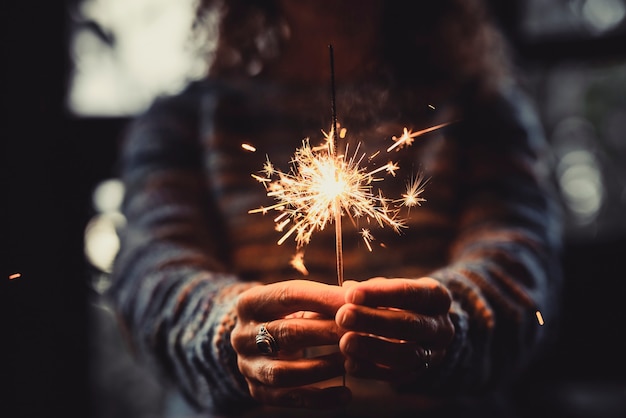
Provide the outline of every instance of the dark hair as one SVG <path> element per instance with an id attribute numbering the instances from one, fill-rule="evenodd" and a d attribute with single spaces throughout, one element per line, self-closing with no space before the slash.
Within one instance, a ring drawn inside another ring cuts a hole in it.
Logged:
<path id="1" fill-rule="evenodd" d="M 504 38 L 489 15 L 489 10 L 482 0 L 456 0 L 418 1 L 386 0 L 383 7 L 383 37 L 380 41 L 380 61 L 399 83 L 457 86 L 471 82 L 487 88 L 492 87 L 511 73 L 506 44 Z M 200 0 L 197 12 L 197 21 L 210 12 L 220 13 L 218 41 L 210 72 L 214 75 L 253 73 L 266 62 L 279 54 L 289 32 L 275 0 Z"/>

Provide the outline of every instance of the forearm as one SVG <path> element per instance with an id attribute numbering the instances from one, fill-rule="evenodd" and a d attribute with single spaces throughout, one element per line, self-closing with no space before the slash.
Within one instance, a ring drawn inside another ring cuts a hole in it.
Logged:
<path id="1" fill-rule="evenodd" d="M 128 224 L 121 233 L 121 245 L 112 276 L 113 284 L 108 294 L 139 360 L 149 362 L 162 376 L 175 383 L 190 401 L 200 407 L 214 406 L 250 398 L 240 378 L 229 338 L 235 320 L 233 310 L 238 294 L 253 284 L 241 284 L 228 266 L 228 243 L 224 241 L 217 212 L 209 197 L 199 150 L 194 140 L 194 121 L 172 117 L 167 111 L 161 116 L 157 108 L 147 120 L 139 120 L 134 124 L 125 144 L 122 162 L 122 177 L 127 190 L 123 209 Z"/>
<path id="2" fill-rule="evenodd" d="M 469 116 L 461 137 L 461 174 L 457 235 L 451 245 L 448 265 L 430 274 L 445 284 L 451 292 L 454 301 L 451 313 L 457 329 L 457 338 L 451 347 L 445 368 L 439 376 L 433 376 L 441 387 L 452 388 L 460 392 L 479 391 L 513 379 L 525 368 L 554 332 L 557 325 L 561 284 L 560 257 L 560 213 L 550 178 L 543 137 L 531 109 L 516 95 L 491 107 L 479 108 Z"/>
<path id="3" fill-rule="evenodd" d="M 234 304 L 238 294 L 253 284 L 239 283 L 235 276 L 210 270 L 211 263 L 197 249 L 187 248 L 175 242 L 149 240 L 144 246 L 127 248 L 123 245 L 114 275 L 114 283 L 109 296 L 124 325 L 128 330 L 138 358 L 149 363 L 165 377 L 176 384 L 193 403 L 204 406 L 242 400 L 248 397 L 246 387 L 242 386 L 230 341 L 230 332 L 235 323 Z M 133 241 L 131 236 L 141 232 L 128 232 L 125 239 Z"/>
<path id="4" fill-rule="evenodd" d="M 233 315 L 234 304 L 238 294 L 253 284 L 241 284 L 234 275 L 225 273 L 225 269 L 209 252 L 210 246 L 197 245 L 200 238 L 184 239 L 184 228 L 193 226 L 180 225 L 176 229 L 174 220 L 168 221 L 152 213 L 154 225 L 148 226 L 152 221 L 136 220 L 129 224 L 122 237 L 122 246 L 115 266 L 113 286 L 109 295 L 132 339 L 132 343 L 141 359 L 147 360 L 169 379 L 175 382 L 192 402 L 200 406 L 241 400 L 247 398 L 246 386 L 241 383 L 229 338 L 235 319 Z M 164 210 L 173 217 L 176 209 Z"/>
<path id="5" fill-rule="evenodd" d="M 482 242 L 482 249 L 474 248 L 471 254 L 461 258 L 447 268 L 434 272 L 431 276 L 443 282 L 452 293 L 454 301 L 451 312 L 459 336 L 450 349 L 451 364 L 438 381 L 443 387 L 451 387 L 461 392 L 481 391 L 514 379 L 529 363 L 556 329 L 558 308 L 560 273 L 554 266 L 558 261 L 548 256 L 535 254 L 522 243 L 507 242 Z M 478 255 L 483 250 L 483 257 Z"/>

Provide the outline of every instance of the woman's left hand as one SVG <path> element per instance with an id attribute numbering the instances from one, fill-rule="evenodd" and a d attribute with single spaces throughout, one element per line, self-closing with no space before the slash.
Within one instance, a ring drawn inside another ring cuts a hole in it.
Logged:
<path id="1" fill-rule="evenodd" d="M 393 279 L 381 278 L 375 278 L 362 282 L 346 282 L 345 304 L 338 310 L 335 318 L 338 325 L 347 331 L 340 340 L 340 349 L 346 358 L 345 363 L 346 372 L 352 376 L 379 380 L 396 383 L 410 382 L 422 375 L 425 371 L 438 365 L 445 356 L 447 347 L 453 339 L 455 329 L 448 312 L 451 304 L 451 293 L 439 282 L 431 278 L 410 279 L 398 278 Z"/>

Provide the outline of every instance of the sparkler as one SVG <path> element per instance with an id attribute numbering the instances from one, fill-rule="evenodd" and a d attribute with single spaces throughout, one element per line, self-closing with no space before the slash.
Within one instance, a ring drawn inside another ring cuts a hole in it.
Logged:
<path id="1" fill-rule="evenodd" d="M 397 199 L 386 198 L 381 189 L 373 187 L 384 179 L 384 175 L 395 176 L 399 166 L 392 161 L 371 169 L 367 166 L 380 151 L 368 156 L 360 151 L 361 143 L 357 144 L 353 153 L 347 144 L 343 153 L 337 153 L 337 134 L 339 127 L 336 116 L 332 46 L 329 46 L 331 63 L 331 91 L 332 125 L 329 134 L 322 131 L 324 139 L 321 145 L 312 147 L 309 138 L 303 139 L 301 147 L 296 149 L 291 161 L 291 169 L 287 172 L 276 169 L 267 156 L 261 175 L 251 175 L 266 188 L 268 198 L 272 197 L 277 203 L 251 210 L 247 212 L 266 214 L 271 211 L 280 212 L 274 219 L 277 231 L 284 233 L 277 242 L 281 246 L 289 237 L 294 236 L 298 250 L 290 264 L 305 274 L 302 248 L 309 243 L 314 232 L 324 230 L 328 224 L 333 223 L 335 227 L 337 278 L 340 287 L 343 283 L 342 217 L 347 215 L 355 226 L 357 219 L 363 218 L 370 224 L 392 228 L 397 234 L 406 226 L 405 219 L 400 216 L 401 207 L 411 208 L 426 200 L 421 197 L 425 183 L 422 172 L 407 182 L 406 193 Z M 415 132 L 406 128 L 399 138 L 393 137 L 395 142 L 386 152 L 406 146 L 410 146 L 416 137 L 449 125 L 445 123 Z M 373 236 L 369 229 L 362 228 L 360 234 L 368 249 L 372 251 L 371 243 Z M 345 128 L 341 129 L 339 137 L 345 137 Z"/>
<path id="2" fill-rule="evenodd" d="M 331 129 L 331 133 L 325 134 L 326 144 L 312 149 L 309 139 L 304 140 L 293 156 L 291 171 L 285 172 L 275 169 L 268 158 L 264 171 L 268 176 L 264 177 L 252 174 L 254 178 L 265 185 L 268 197 L 272 197 L 278 202 L 271 206 L 250 210 L 249 213 L 266 213 L 271 210 L 281 212 L 274 219 L 278 230 L 283 231 L 290 226 L 278 241 L 280 246 L 293 234 L 299 250 L 309 243 L 315 230 L 323 230 L 330 222 L 335 224 L 338 284 L 343 284 L 342 231 L 341 216 L 348 215 L 353 221 L 358 218 L 366 218 L 382 227 L 387 225 L 397 232 L 405 226 L 404 221 L 398 217 L 399 210 L 392 199 L 386 198 L 380 190 L 375 191 L 373 184 L 382 180 L 381 173 L 385 172 L 390 173 L 397 166 L 391 162 L 369 171 L 362 163 L 366 159 L 364 153 L 359 153 L 359 145 L 351 157 L 346 157 L 348 150 L 346 145 L 346 154 L 338 155 L 334 150 L 334 134 Z M 361 234 L 369 248 L 370 232 Z M 415 197 L 415 191 L 407 192 L 407 196 Z M 408 206 L 413 204 L 408 201 L 404 202 Z M 271 180 L 275 174 L 277 179 Z"/>

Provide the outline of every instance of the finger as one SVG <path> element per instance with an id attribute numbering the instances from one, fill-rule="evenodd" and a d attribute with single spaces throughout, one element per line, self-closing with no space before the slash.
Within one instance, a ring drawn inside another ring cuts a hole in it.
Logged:
<path id="1" fill-rule="evenodd" d="M 350 389 L 344 386 L 338 386 L 323 388 L 308 387 L 304 388 L 284 389 L 278 389 L 272 388 L 258 384 L 249 385 L 250 392 L 253 398 L 269 406 L 296 408 L 321 409 L 331 409 L 344 406 L 351 400 L 351 393 Z"/>
<path id="2" fill-rule="evenodd" d="M 342 353 L 348 358 L 354 359 L 355 361 L 364 360 L 390 368 L 413 370 L 419 368 L 422 362 L 420 358 L 415 354 L 415 345 L 410 343 L 400 343 L 373 337 L 353 332 L 345 333 L 340 342 L 339 346 Z"/>
<path id="3" fill-rule="evenodd" d="M 304 358 L 296 360 L 287 360 L 275 359 L 267 357 L 256 357 L 252 358 L 238 357 L 238 365 L 241 372 L 247 379 L 272 388 L 287 388 L 308 385 L 326 380 L 342 375 L 344 372 L 343 364 L 345 360 L 340 352 L 337 352 L 313 358 Z"/>
<path id="4" fill-rule="evenodd" d="M 352 372 L 362 364 L 361 377 L 380 378 L 384 375 L 395 376 L 396 379 L 403 374 L 399 370 L 391 375 L 389 370 L 381 371 L 380 375 L 376 371 L 369 375 L 364 375 L 365 370 L 370 370 L 372 363 L 385 369 L 399 369 L 412 372 L 430 368 L 439 364 L 445 355 L 445 350 L 441 349 L 437 350 L 428 349 L 428 354 L 424 348 L 412 343 L 390 341 L 356 333 L 350 332 L 344 335 L 340 341 L 340 350 L 351 362 Z"/>
<path id="5" fill-rule="evenodd" d="M 409 279 L 395 279 L 375 278 L 357 284 L 346 289 L 345 302 L 374 307 L 391 307 L 409 310 L 426 314 L 445 313 L 450 309 L 451 297 L 449 291 L 439 282 L 431 278 Z"/>
<path id="6" fill-rule="evenodd" d="M 421 361 L 424 369 L 429 369 L 442 363 L 445 356 L 448 350 L 442 349 L 433 350 L 430 348 L 418 347 L 414 350 L 416 355 Z"/>
<path id="7" fill-rule="evenodd" d="M 344 289 L 338 286 L 334 286 L 306 280 L 293 280 L 286 282 L 280 282 L 252 288 L 241 294 L 238 299 L 237 310 L 239 317 L 243 320 L 255 319 L 260 322 L 267 321 L 286 316 L 298 311 L 311 311 L 320 313 L 328 317 L 334 317 L 336 311 L 344 302 Z"/>
<path id="8" fill-rule="evenodd" d="M 337 325 L 336 321 L 329 319 L 313 319 L 292 318 L 272 321 L 265 323 L 266 330 L 271 334 L 278 345 L 280 351 L 293 352 L 307 347 L 337 344 L 344 331 Z M 257 324 L 258 325 L 246 327 L 246 331 L 240 332 L 233 332 L 231 335 L 231 343 L 237 352 L 241 354 L 260 354 L 256 345 L 256 336 L 260 329 L 261 325 Z"/>
<path id="9" fill-rule="evenodd" d="M 359 283 L 358 281 L 350 280 L 345 280 L 342 285 L 345 288 L 351 287 Z"/>
<path id="10" fill-rule="evenodd" d="M 289 318 L 287 319 L 296 318 L 317 318 L 321 319 L 325 317 L 324 316 L 319 314 L 320 313 L 309 311 L 299 311 L 285 316 L 284 318 Z"/>
<path id="11" fill-rule="evenodd" d="M 447 315 L 430 316 L 418 314 L 404 310 L 373 308 L 351 304 L 346 304 L 337 311 L 336 322 L 343 329 L 387 338 L 419 343 L 432 347 L 439 348 L 447 346 L 454 336 L 454 327 Z"/>
<path id="12" fill-rule="evenodd" d="M 345 363 L 346 372 L 351 376 L 364 379 L 369 379 L 396 383 L 412 381 L 416 379 L 422 372 L 407 368 L 391 368 L 362 359 L 354 358 L 346 358 Z"/>

